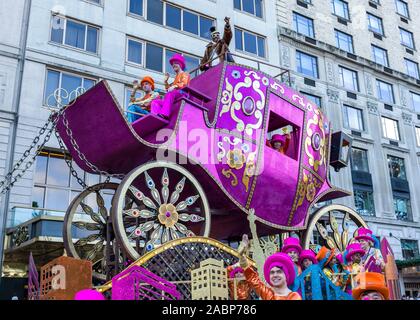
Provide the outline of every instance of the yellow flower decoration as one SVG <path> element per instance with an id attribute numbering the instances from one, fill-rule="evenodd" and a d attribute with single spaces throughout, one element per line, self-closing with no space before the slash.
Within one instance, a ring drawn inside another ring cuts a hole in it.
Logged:
<path id="1" fill-rule="evenodd" d="M 228 164 L 230 168 L 238 170 L 242 168 L 243 167 L 246 160 L 244 155 L 241 149 L 237 149 L 231 150 L 227 153 L 227 164 Z"/>
<path id="2" fill-rule="evenodd" d="M 160 206 L 158 218 L 161 224 L 166 226 L 168 228 L 172 227 L 177 223 L 178 219 L 178 214 L 174 205 L 170 204 L 164 204 Z"/>

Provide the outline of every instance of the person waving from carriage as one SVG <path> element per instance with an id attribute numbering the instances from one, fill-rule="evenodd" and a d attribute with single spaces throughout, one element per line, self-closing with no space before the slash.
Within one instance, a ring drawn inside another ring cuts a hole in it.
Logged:
<path id="1" fill-rule="evenodd" d="M 170 77 L 169 73 L 166 73 L 164 81 L 166 92 L 167 92 L 163 100 L 159 99 L 153 101 L 151 105 L 151 112 L 167 120 L 170 118 L 171 108 L 175 101 L 183 94 L 182 89 L 188 85 L 190 80 L 190 76 L 188 72 L 185 71 L 186 65 L 185 58 L 181 54 L 175 53 L 169 61 L 175 73 L 175 77 L 174 82 L 170 83 L 168 82 Z"/>
<path id="2" fill-rule="evenodd" d="M 212 67 L 212 63 L 213 59 L 219 57 L 220 63 L 224 62 L 226 57 L 227 62 L 234 62 L 234 61 L 229 51 L 229 47 L 232 37 L 232 30 L 230 24 L 230 18 L 226 16 L 224 20 L 225 22 L 224 33 L 222 39 L 220 36 L 220 32 L 218 32 L 215 26 L 210 27 L 211 38 L 212 40 L 206 47 L 204 55 L 200 63 L 200 70 L 205 71 Z"/>
<path id="3" fill-rule="evenodd" d="M 159 98 L 159 94 L 155 90 L 155 83 L 153 78 L 149 76 L 145 76 L 141 81 L 139 86 L 137 81 L 133 81 L 133 91 L 130 97 L 130 104 L 128 107 L 127 117 L 130 123 L 132 123 L 141 117 L 150 113 L 152 101 Z M 139 98 L 135 98 L 136 92 L 140 89 L 145 93 L 143 97 Z"/>

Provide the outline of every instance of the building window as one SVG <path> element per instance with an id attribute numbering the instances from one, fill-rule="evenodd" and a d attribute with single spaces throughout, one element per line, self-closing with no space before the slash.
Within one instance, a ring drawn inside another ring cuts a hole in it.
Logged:
<path id="1" fill-rule="evenodd" d="M 346 105 L 344 105 L 344 126 L 349 129 L 359 131 L 363 131 L 364 129 L 363 117 L 363 113 L 361 109 L 356 108 Z"/>
<path id="2" fill-rule="evenodd" d="M 236 50 L 245 52 L 257 55 L 260 57 L 265 58 L 266 56 L 266 41 L 265 37 L 260 36 L 244 30 L 235 27 L 235 40 Z"/>
<path id="3" fill-rule="evenodd" d="M 73 91 L 79 88 L 83 88 L 87 90 L 95 85 L 96 80 L 91 78 L 87 78 L 82 76 L 65 72 L 57 71 L 58 70 L 47 69 L 47 73 L 45 89 L 44 94 L 44 101 L 45 105 L 53 107 L 58 107 L 69 103 L 69 94 Z M 57 89 L 64 89 L 60 92 L 58 91 L 61 101 L 56 101 L 54 95 Z"/>
<path id="4" fill-rule="evenodd" d="M 126 58 L 127 62 L 133 63 L 137 65 L 145 66 L 145 68 L 155 71 L 160 72 L 168 72 L 173 75 L 173 71 L 169 63 L 169 58 L 177 52 L 154 44 L 139 40 L 131 38 L 127 38 L 127 49 Z M 199 64 L 199 58 L 187 54 L 183 54 L 185 58 L 186 62 L 186 69 L 191 70 L 197 68 Z"/>
<path id="5" fill-rule="evenodd" d="M 335 35 L 336 39 L 337 47 L 345 51 L 353 54 L 354 52 L 353 41 L 353 37 L 350 35 L 340 31 L 336 30 L 335 31 Z"/>
<path id="6" fill-rule="evenodd" d="M 314 28 L 314 24 L 312 19 L 304 16 L 297 13 L 293 12 L 293 18 L 294 28 L 297 33 L 313 38 L 315 38 Z"/>
<path id="7" fill-rule="evenodd" d="M 395 214 L 397 219 L 403 221 L 412 221 L 412 218 L 411 203 L 409 198 L 402 197 L 394 195 L 393 197 L 394 207 Z"/>
<path id="8" fill-rule="evenodd" d="M 214 23 L 214 19 L 204 16 L 177 6 L 158 0 L 147 0 L 146 10 L 146 19 L 152 22 L 179 30 L 194 34 L 206 39 L 210 39 L 209 29 Z M 130 0 L 129 12 L 136 15 L 144 16 L 144 4 L 146 1 L 140 0 Z"/>
<path id="9" fill-rule="evenodd" d="M 387 50 L 386 50 L 374 45 L 372 45 L 372 54 L 373 60 L 377 63 L 382 65 L 386 67 L 389 67 L 389 62 L 388 57 Z"/>
<path id="10" fill-rule="evenodd" d="M 234 8 L 251 14 L 261 18 L 263 17 L 263 5 L 262 0 L 234 0 Z"/>
<path id="11" fill-rule="evenodd" d="M 373 32 L 382 36 L 384 36 L 384 31 L 383 26 L 382 19 L 376 16 L 369 13 L 368 14 L 368 29 Z"/>
<path id="12" fill-rule="evenodd" d="M 382 123 L 383 137 L 389 139 L 399 141 L 400 139 L 398 123 L 398 121 L 386 117 L 382 117 L 381 119 Z"/>
<path id="13" fill-rule="evenodd" d="M 415 131 L 417 146 L 420 147 L 420 127 L 415 127 Z"/>
<path id="14" fill-rule="evenodd" d="M 351 167 L 352 171 L 367 172 L 369 172 L 368 158 L 367 154 L 367 150 L 360 149 L 352 147 L 351 152 Z"/>
<path id="15" fill-rule="evenodd" d="M 419 249 L 418 240 L 411 240 L 401 239 L 401 245 L 403 258 L 406 260 L 415 259 L 419 257 Z"/>
<path id="16" fill-rule="evenodd" d="M 408 4 L 405 2 L 400 0 L 396 0 L 396 10 L 398 14 L 404 16 L 405 18 L 409 18 L 409 13 Z"/>
<path id="17" fill-rule="evenodd" d="M 45 209 L 49 211 L 56 211 L 55 214 L 63 215 L 70 203 L 83 189 L 78 183 L 75 177 L 73 177 L 65 161 L 65 157 L 61 152 L 43 151 L 37 157 L 34 178 L 34 186 L 32 196 L 32 207 L 36 208 Z M 100 183 L 99 176 L 86 173 L 79 168 L 76 163 L 72 162 L 72 165 L 81 179 L 89 185 Z M 112 194 L 108 197 L 104 197 L 106 203 L 109 208 L 112 198 Z M 88 204 L 95 210 L 97 205 L 92 201 L 88 200 Z M 67 160 L 71 160 L 69 157 Z"/>
<path id="18" fill-rule="evenodd" d="M 392 84 L 387 83 L 383 81 L 377 79 L 377 86 L 378 98 L 382 101 L 386 103 L 392 104 L 395 103 L 393 88 Z"/>
<path id="19" fill-rule="evenodd" d="M 334 14 L 344 19 L 349 20 L 350 20 L 349 10 L 348 3 L 344 1 L 340 0 L 332 0 L 332 10 Z"/>
<path id="20" fill-rule="evenodd" d="M 129 12 L 140 16 L 143 16 L 143 7 L 144 3 L 143 0 L 129 0 Z"/>
<path id="21" fill-rule="evenodd" d="M 402 28 L 398 28 L 400 29 L 400 33 L 401 43 L 402 45 L 411 49 L 413 49 L 415 48 L 414 43 L 413 33 L 410 32 Z"/>
<path id="22" fill-rule="evenodd" d="M 388 155 L 387 160 L 390 173 L 390 177 L 399 179 L 403 180 L 406 180 L 406 174 L 405 163 L 403 158 L 396 157 Z"/>
<path id="23" fill-rule="evenodd" d="M 355 91 L 359 91 L 358 77 L 357 72 L 347 68 L 340 66 L 339 65 L 340 85 L 343 87 L 348 90 Z"/>
<path id="24" fill-rule="evenodd" d="M 52 19 L 51 36 L 51 41 L 57 43 L 70 46 L 82 50 L 93 53 L 97 53 L 98 47 L 99 32 L 99 28 L 80 22 L 67 18 L 61 17 L 57 15 L 53 15 Z"/>
<path id="25" fill-rule="evenodd" d="M 314 103 L 314 104 L 320 108 L 322 108 L 322 98 L 318 96 L 302 92 L 303 95 L 308 99 Z"/>
<path id="26" fill-rule="evenodd" d="M 420 94 L 414 93 L 415 92 L 410 92 L 411 103 L 413 108 L 415 112 L 420 113 Z"/>
<path id="27" fill-rule="evenodd" d="M 408 75 L 417 79 L 420 79 L 419 74 L 419 68 L 418 63 L 415 62 L 411 60 L 404 58 L 406 66 L 407 73 Z"/>
<path id="28" fill-rule="evenodd" d="M 298 51 L 296 51 L 296 56 L 297 72 L 309 77 L 318 78 L 318 68 L 317 57 Z"/>
<path id="29" fill-rule="evenodd" d="M 356 188 L 355 187 L 353 191 L 354 193 L 355 207 L 357 212 L 361 215 L 366 216 L 375 216 L 375 209 L 374 202 L 373 191 L 367 190 L 361 190 Z"/>

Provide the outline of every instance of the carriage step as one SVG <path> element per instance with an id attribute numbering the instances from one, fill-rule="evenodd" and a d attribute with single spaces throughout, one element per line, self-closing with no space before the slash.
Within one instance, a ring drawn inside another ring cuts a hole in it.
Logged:
<path id="1" fill-rule="evenodd" d="M 181 97 L 177 99 L 177 101 L 184 100 L 190 104 L 204 111 L 208 111 L 208 108 L 207 108 L 203 105 L 213 100 L 211 98 L 197 89 L 190 87 L 186 87 L 181 90 L 186 94 Z"/>
<path id="2" fill-rule="evenodd" d="M 132 123 L 132 126 L 136 132 L 138 134 L 143 137 L 160 129 L 168 125 L 169 121 L 162 118 L 154 114 L 149 114 L 141 118 Z"/>

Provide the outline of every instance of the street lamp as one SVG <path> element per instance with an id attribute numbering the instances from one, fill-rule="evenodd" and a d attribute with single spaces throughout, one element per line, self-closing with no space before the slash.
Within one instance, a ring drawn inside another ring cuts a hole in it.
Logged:
<path id="1" fill-rule="evenodd" d="M 348 163 L 353 139 L 345 133 L 341 131 L 332 134 L 331 142 L 330 157 L 330 165 L 334 168 L 337 173 L 341 168 L 347 167 Z"/>

